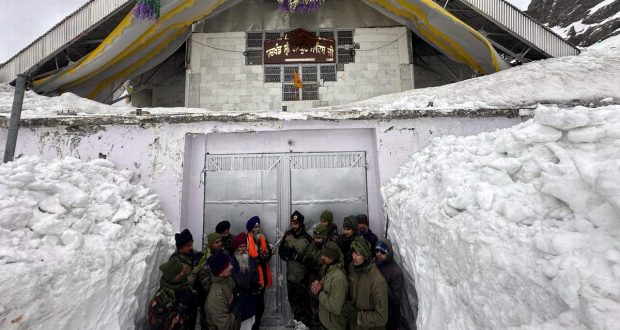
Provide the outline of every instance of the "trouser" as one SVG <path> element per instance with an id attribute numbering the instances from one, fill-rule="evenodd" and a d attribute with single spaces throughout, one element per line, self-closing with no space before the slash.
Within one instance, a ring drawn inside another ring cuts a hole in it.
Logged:
<path id="1" fill-rule="evenodd" d="M 400 329 L 400 320 L 401 316 L 400 309 L 400 304 L 388 304 L 388 321 L 386 325 L 386 329 L 392 329 L 396 330 Z"/>
<path id="2" fill-rule="evenodd" d="M 265 303 L 264 298 L 265 294 L 265 290 L 263 287 L 256 296 L 256 307 L 255 322 L 252 327 L 252 330 L 256 330 L 260 329 L 261 319 L 265 309 Z"/>
<path id="3" fill-rule="evenodd" d="M 294 319 L 303 322 L 307 327 L 311 326 L 311 314 L 309 298 L 307 292 L 307 286 L 302 282 L 293 282 L 287 281 L 287 289 L 289 304 L 293 313 Z"/>
<path id="4" fill-rule="evenodd" d="M 311 323 L 312 324 L 308 325 L 310 329 L 315 330 L 317 329 L 321 329 L 319 317 L 319 300 L 313 297 L 311 299 Z"/>

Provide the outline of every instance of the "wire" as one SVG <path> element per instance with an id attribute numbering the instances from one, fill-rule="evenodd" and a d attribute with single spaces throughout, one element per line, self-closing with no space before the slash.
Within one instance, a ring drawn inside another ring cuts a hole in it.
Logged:
<path id="1" fill-rule="evenodd" d="M 402 38 L 403 36 L 407 35 L 407 32 L 405 32 L 405 33 L 396 39 L 392 41 L 387 44 L 384 45 L 373 49 L 359 49 L 356 51 L 372 51 L 380 49 L 388 46 L 396 42 Z"/>
<path id="2" fill-rule="evenodd" d="M 226 49 L 218 48 L 213 46 L 207 45 L 192 39 L 190 39 L 190 41 L 196 43 L 205 47 L 214 49 L 227 52 L 236 53 L 244 53 L 245 51 L 228 50 Z"/>

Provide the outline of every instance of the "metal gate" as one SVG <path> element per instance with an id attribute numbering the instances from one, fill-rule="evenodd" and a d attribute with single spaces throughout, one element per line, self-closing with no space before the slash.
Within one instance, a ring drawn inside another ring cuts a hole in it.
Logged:
<path id="1" fill-rule="evenodd" d="M 231 232 L 235 234 L 246 230 L 245 225 L 250 216 L 258 215 L 261 219 L 261 229 L 271 243 L 278 241 L 289 225 L 289 216 L 293 210 L 299 210 L 305 217 L 306 228 L 310 229 L 314 224 L 318 223 L 321 212 L 327 208 L 334 213 L 334 222 L 341 228 L 343 217 L 352 214 L 367 213 L 366 152 L 338 152 L 332 153 L 243 154 L 213 155 L 207 153 L 205 161 L 205 197 L 203 237 L 214 231 L 215 225 L 222 220 L 229 220 L 231 224 Z M 286 297 L 284 264 L 275 254 L 270 263 L 274 276 L 274 287 L 266 292 L 266 307 L 262 324 L 273 327 L 287 324 L 291 317 Z"/>

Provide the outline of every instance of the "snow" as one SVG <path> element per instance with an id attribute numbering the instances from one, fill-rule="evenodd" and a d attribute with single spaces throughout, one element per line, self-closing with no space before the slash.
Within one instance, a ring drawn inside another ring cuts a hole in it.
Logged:
<path id="1" fill-rule="evenodd" d="M 617 78 L 620 74 L 620 37 L 616 36 L 608 39 L 602 43 L 585 50 L 578 56 L 569 56 L 538 61 L 529 63 L 490 75 L 433 88 L 416 89 L 395 94 L 381 96 L 339 107 L 354 110 L 376 109 L 378 111 L 425 108 L 432 102 L 432 108 L 450 110 L 456 109 L 503 108 L 525 107 L 542 103 L 568 104 L 576 101 L 585 104 L 611 98 L 618 104 L 620 97 L 620 85 Z"/>
<path id="2" fill-rule="evenodd" d="M 595 13 L 599 10 L 613 3 L 618 0 L 603 0 L 603 1 L 593 7 L 589 9 L 588 15 L 591 15 Z"/>
<path id="3" fill-rule="evenodd" d="M 159 208 L 157 197 L 147 188 L 133 180 L 133 173 L 126 170 L 117 170 L 110 161 L 98 159 L 87 162 L 71 158 L 47 162 L 37 157 L 24 157 L 0 166 L 0 297 L 0 329 L 133 329 L 145 315 L 146 302 L 158 284 L 159 272 L 157 268 L 172 252 L 174 231 Z"/>
<path id="4" fill-rule="evenodd" d="M 410 160 L 382 191 L 390 221 L 389 236 L 395 241 L 407 273 L 414 275 L 420 303 L 418 329 L 620 329 L 620 133 L 620 105 L 609 105 L 591 108 L 539 105 L 534 118 L 512 128 L 466 137 L 449 136 L 437 139 L 422 151 L 413 155 Z"/>

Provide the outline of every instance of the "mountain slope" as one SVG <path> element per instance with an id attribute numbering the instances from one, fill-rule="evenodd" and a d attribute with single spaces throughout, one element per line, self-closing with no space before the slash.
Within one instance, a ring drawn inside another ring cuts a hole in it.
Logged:
<path id="1" fill-rule="evenodd" d="M 582 47 L 586 47 L 605 39 L 611 36 L 620 34 L 620 0 L 532 0 L 526 12 L 540 22 L 548 26 L 574 44 Z"/>

